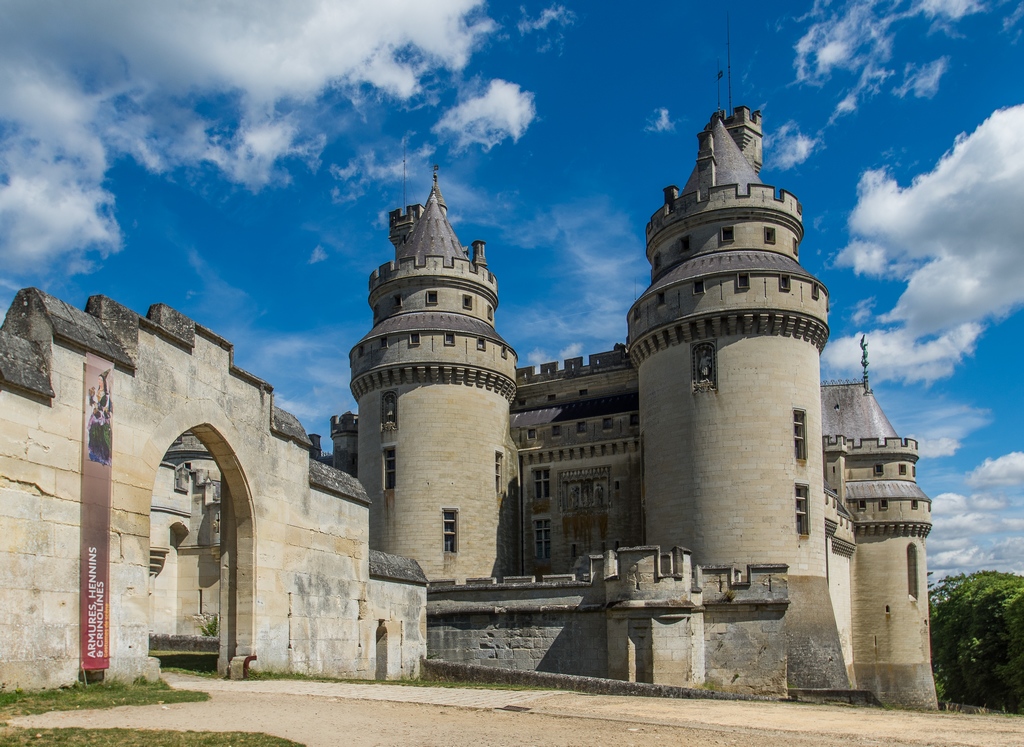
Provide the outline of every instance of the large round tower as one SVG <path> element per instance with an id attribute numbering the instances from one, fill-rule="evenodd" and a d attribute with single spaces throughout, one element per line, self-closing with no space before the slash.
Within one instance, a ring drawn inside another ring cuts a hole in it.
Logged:
<path id="1" fill-rule="evenodd" d="M 629 310 L 630 354 L 638 371 L 647 543 L 670 547 L 678 544 L 690 549 L 698 565 L 787 563 L 791 604 L 786 615 L 789 683 L 797 687 L 848 687 L 848 681 L 827 582 L 819 381 L 820 353 L 828 337 L 826 288 L 797 262 L 803 231 L 800 204 L 793 195 L 761 183 L 761 114 L 740 106 L 730 118 L 717 111 L 700 135 L 697 163 L 681 194 L 674 186 L 665 189 L 665 202 L 647 225 L 647 256 L 652 268 L 651 285 Z"/>
<path id="2" fill-rule="evenodd" d="M 497 280 L 487 267 L 483 241 L 475 241 L 471 258 L 452 229 L 436 175 L 426 206 L 415 205 L 390 213 L 390 238 L 396 249 L 395 261 L 380 266 L 369 278 L 369 302 L 374 314 L 374 327 L 351 350 L 352 392 L 358 402 L 358 475 L 371 499 L 370 543 L 376 549 L 417 559 L 430 580 L 491 576 L 511 564 L 515 545 L 513 532 L 516 459 L 509 428 L 509 405 L 515 395 L 516 353 L 495 330 L 494 318 L 498 303 Z"/>

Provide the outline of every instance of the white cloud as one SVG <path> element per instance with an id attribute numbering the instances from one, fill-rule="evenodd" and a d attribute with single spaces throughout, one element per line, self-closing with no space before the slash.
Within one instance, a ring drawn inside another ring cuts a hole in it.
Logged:
<path id="1" fill-rule="evenodd" d="M 974 487 L 981 488 L 1024 485 L 1024 452 L 1016 451 L 994 459 L 988 458 L 967 476 L 967 483 Z"/>
<path id="2" fill-rule="evenodd" d="M 307 262 L 310 265 L 324 261 L 329 257 L 321 245 L 318 244 L 313 250 Z"/>
<path id="3" fill-rule="evenodd" d="M 787 170 L 801 164 L 807 160 L 815 149 L 821 142 L 819 138 L 807 136 L 801 132 L 797 123 L 791 120 L 785 123 L 773 133 L 765 138 L 764 148 L 769 152 L 769 162 L 772 167 L 782 170 Z"/>
<path id="4" fill-rule="evenodd" d="M 1024 114 L 1024 104 L 995 112 L 971 134 L 962 134 L 931 171 L 916 176 L 908 187 L 901 187 L 887 170 L 871 170 L 862 175 L 858 189 L 858 202 L 848 222 L 853 238 L 836 258 L 836 264 L 859 273 L 906 283 L 894 307 L 877 318 L 886 327 L 868 334 L 890 376 L 926 382 L 950 375 L 959 361 L 972 354 L 978 339 L 987 325 L 1006 317 L 1024 305 L 1024 265 L 1020 261 L 1019 239 L 1024 230 Z M 841 368 L 840 357 L 849 355 L 853 337 L 831 343 L 825 355 Z"/>
<path id="5" fill-rule="evenodd" d="M 521 6 L 522 19 L 517 23 L 517 28 L 521 35 L 526 35 L 530 33 L 547 29 L 553 23 L 560 26 L 571 25 L 576 21 L 576 15 L 561 4 L 555 4 L 543 10 L 537 18 L 531 19 L 527 14 L 525 6 Z"/>
<path id="6" fill-rule="evenodd" d="M 662 107 L 655 110 L 653 114 L 649 117 L 646 125 L 644 129 L 648 132 L 670 132 L 675 131 L 676 123 L 670 119 L 669 112 L 667 108 Z"/>
<path id="7" fill-rule="evenodd" d="M 573 342 L 559 351 L 559 358 L 563 360 L 578 357 L 583 353 L 583 345 L 579 342 Z"/>
<path id="8" fill-rule="evenodd" d="M 908 6 L 901 2 L 879 2 L 875 0 L 850 0 L 834 8 L 829 0 L 816 0 L 813 8 L 805 17 L 813 21 L 796 45 L 794 65 L 798 82 L 821 86 L 838 71 L 856 75 L 856 82 L 846 91 L 833 111 L 832 120 L 856 110 L 861 99 L 879 92 L 882 85 L 894 72 L 887 67 L 893 55 L 897 25 L 909 19 L 921 17 L 933 21 L 933 28 L 947 28 L 964 17 L 985 10 L 985 6 L 975 0 L 917 0 Z M 912 64 L 907 68 L 902 96 L 912 90 L 917 97 L 931 97 L 949 60 L 942 59 L 920 68 Z"/>
<path id="9" fill-rule="evenodd" d="M 964 323 L 935 336 L 917 337 L 905 328 L 877 329 L 868 333 L 872 381 L 900 380 L 908 383 L 921 382 L 926 384 L 952 375 L 957 364 L 965 357 L 973 354 L 983 327 L 972 323 Z M 859 344 L 862 332 L 830 341 L 822 354 L 822 361 L 828 370 L 843 375 L 856 374 L 859 370 L 860 351 Z"/>
<path id="10" fill-rule="evenodd" d="M 941 78 L 948 68 L 950 57 L 942 57 L 928 64 L 920 66 L 908 62 L 904 70 L 904 81 L 902 85 L 894 90 L 895 94 L 902 98 L 912 92 L 916 98 L 932 98 L 938 91 Z"/>
<path id="11" fill-rule="evenodd" d="M 100 255 L 119 250 L 122 238 L 113 213 L 114 197 L 103 186 L 108 164 L 126 154 L 155 174 L 212 164 L 224 178 L 254 190 L 288 181 L 288 161 L 315 169 L 325 142 L 323 108 L 325 91 L 358 98 L 364 88 L 404 101 L 422 92 L 422 81 L 440 71 L 461 71 L 482 41 L 497 28 L 483 13 L 483 0 L 437 0 L 428 4 L 406 0 L 382 2 L 311 0 L 283 5 L 271 0 L 158 2 L 102 0 L 86 4 L 44 0 L 9 0 L 0 31 L 0 235 L 1 256 L 7 266 L 44 268 L 66 254 L 72 271 L 88 268 L 91 249 Z"/>
<path id="12" fill-rule="evenodd" d="M 850 319 L 854 324 L 858 325 L 862 324 L 873 317 L 873 310 L 877 300 L 873 297 L 869 297 L 861 300 L 856 303 L 850 315 Z"/>
<path id="13" fill-rule="evenodd" d="M 991 569 L 1018 572 L 1024 571 L 1024 537 L 1020 536 L 1024 529 L 1024 521 L 1018 504 L 1003 496 L 984 494 L 963 495 L 956 493 L 942 493 L 933 499 L 933 530 L 928 540 L 930 569 L 939 577 L 953 573 L 970 572 L 981 569 Z"/>
<path id="14" fill-rule="evenodd" d="M 955 455 L 962 445 L 960 441 L 956 439 L 947 437 L 942 437 L 933 439 L 922 439 L 918 440 L 918 450 L 921 458 L 935 458 L 946 457 Z"/>
<path id="15" fill-rule="evenodd" d="M 477 144 L 489 150 L 510 136 L 515 143 L 523 135 L 536 115 L 533 93 L 522 91 L 519 85 L 498 79 L 491 81 L 485 93 L 467 99 L 448 111 L 433 128 L 434 133 L 453 139 L 456 149 L 464 149 L 473 144 Z"/>
<path id="16" fill-rule="evenodd" d="M 331 174 L 335 179 L 344 184 L 344 189 L 336 187 L 331 193 L 335 202 L 347 202 L 357 199 L 367 192 L 372 186 L 387 187 L 391 190 L 405 179 L 412 184 L 422 184 L 430 170 L 430 159 L 434 152 L 433 146 L 425 144 L 403 155 L 400 142 L 384 146 L 385 154 L 380 154 L 377 148 L 366 149 L 353 158 L 343 167 L 332 163 L 329 168 Z"/>

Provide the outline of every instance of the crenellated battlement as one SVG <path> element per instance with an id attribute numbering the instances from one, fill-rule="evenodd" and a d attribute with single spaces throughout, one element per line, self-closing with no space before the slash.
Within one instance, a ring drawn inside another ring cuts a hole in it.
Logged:
<path id="1" fill-rule="evenodd" d="M 440 256 L 428 255 L 421 262 L 414 257 L 408 257 L 382 264 L 372 272 L 369 278 L 369 290 L 371 294 L 382 285 L 401 278 L 427 275 L 457 279 L 465 279 L 490 286 L 491 293 L 497 294 L 497 278 L 484 266 L 469 259 L 447 258 Z"/>
<path id="2" fill-rule="evenodd" d="M 557 361 L 539 364 L 539 374 L 536 365 L 516 368 L 516 377 L 517 385 L 531 384 L 592 375 L 617 370 L 627 369 L 633 367 L 624 344 L 617 344 L 613 350 L 589 355 L 588 364 L 584 365 L 582 356 L 564 360 L 564 367 L 560 369 Z"/>
<path id="3" fill-rule="evenodd" d="M 844 436 L 823 436 L 824 448 L 828 451 L 858 452 L 876 454 L 904 454 L 909 451 L 916 455 L 918 450 L 918 441 L 914 439 L 894 437 L 883 439 L 866 438 L 862 439 L 848 439 Z"/>
<path id="4" fill-rule="evenodd" d="M 776 214 L 783 212 L 798 226 L 802 224 L 802 206 L 796 196 L 784 189 L 776 190 L 775 186 L 750 184 L 748 193 L 742 193 L 738 184 L 712 186 L 705 199 L 700 199 L 700 191 L 693 191 L 678 196 L 674 188 L 665 188 L 665 204 L 653 214 L 646 228 L 646 236 L 648 240 L 656 233 L 667 225 L 715 211 L 734 209 L 747 211 L 759 209 L 769 210 Z M 727 213 L 721 219 L 727 219 Z"/>

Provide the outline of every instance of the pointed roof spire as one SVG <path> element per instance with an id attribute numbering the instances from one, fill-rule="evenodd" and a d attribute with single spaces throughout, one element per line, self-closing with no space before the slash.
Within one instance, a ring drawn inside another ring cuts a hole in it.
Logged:
<path id="1" fill-rule="evenodd" d="M 422 263 L 426 256 L 440 256 L 448 260 L 456 258 L 468 260 L 468 256 L 447 218 L 447 208 L 437 182 L 437 167 L 435 164 L 432 187 L 425 208 L 405 241 L 396 247 L 396 259 L 415 257 L 416 263 Z"/>
<path id="2" fill-rule="evenodd" d="M 762 184 L 756 172 L 724 125 L 721 112 L 715 112 L 709 125 L 698 135 L 700 146 L 697 163 L 681 193 L 685 194 L 699 190 L 703 197 L 712 186 L 738 184 L 740 192 L 749 192 L 749 184 Z"/>

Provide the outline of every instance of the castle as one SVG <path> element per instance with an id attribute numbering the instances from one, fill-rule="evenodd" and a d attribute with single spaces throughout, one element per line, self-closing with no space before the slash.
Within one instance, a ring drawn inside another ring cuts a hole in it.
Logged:
<path id="1" fill-rule="evenodd" d="M 479 659 L 481 625 L 508 648 L 484 663 L 659 682 L 680 678 L 739 690 L 766 650 L 778 655 L 747 687 L 846 688 L 868 689 L 885 702 L 934 708 L 935 694 L 930 665 L 925 539 L 930 529 L 931 502 L 916 485 L 917 443 L 898 436 L 871 393 L 866 367 L 863 381 L 820 383 L 820 355 L 828 337 L 829 291 L 799 263 L 803 208 L 794 195 L 762 183 L 762 115 L 740 106 L 730 115 L 717 111 L 700 134 L 696 163 L 682 190 L 670 185 L 645 230 L 651 283 L 629 310 L 627 343 L 589 357 L 523 368 L 495 325 L 499 289 L 480 240 L 465 248 L 450 225 L 436 174 L 427 202 L 391 212 L 389 237 L 396 257 L 373 272 L 368 283 L 374 325 L 349 353 L 358 412 L 332 417 L 333 464 L 358 477 L 370 498 L 370 546 L 418 561 L 430 581 L 428 645 L 448 658 Z M 727 667 L 709 647 L 714 630 L 746 630 Z M 582 652 L 552 653 L 585 634 L 608 650 L 594 666 L 581 663 Z M 523 653 L 512 642 L 549 623 L 556 631 L 528 645 L 542 653 Z M 606 609 L 607 622 L 579 624 L 585 607 Z M 550 623 L 555 607 L 577 614 Z M 667 635 L 668 624 L 682 618 L 687 626 Z M 785 578 L 785 594 L 771 587 Z"/>

